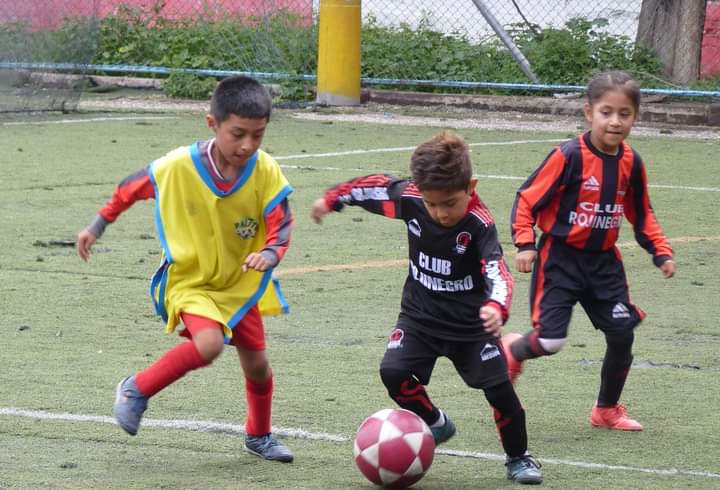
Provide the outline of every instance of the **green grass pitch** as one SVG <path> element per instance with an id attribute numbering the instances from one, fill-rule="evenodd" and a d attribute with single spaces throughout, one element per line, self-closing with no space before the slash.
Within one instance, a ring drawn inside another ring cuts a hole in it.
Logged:
<path id="1" fill-rule="evenodd" d="M 441 128 L 298 120 L 289 112 L 276 112 L 263 146 L 278 158 L 295 190 L 290 199 L 297 220 L 290 251 L 278 270 L 292 313 L 266 321 L 269 352 L 276 379 L 273 425 L 283 430 L 297 458 L 291 466 L 262 461 L 242 451 L 241 428 L 245 414 L 242 376 L 235 354 L 229 351 L 210 367 L 192 373 L 151 400 L 146 418 L 155 422 L 132 439 L 110 421 L 116 381 L 150 364 L 180 339 L 165 335 L 148 298 L 149 278 L 159 259 L 150 203 L 139 203 L 110 227 L 87 265 L 65 244 L 87 225 L 119 180 L 171 149 L 209 136 L 201 114 L 178 114 L 165 119 L 142 117 L 128 120 L 0 126 L 0 334 L 0 488 L 155 488 L 354 489 L 373 488 L 354 467 L 351 438 L 361 421 L 376 410 L 392 406 L 377 373 L 385 338 L 396 318 L 404 276 L 405 232 L 401 223 L 354 209 L 329 217 L 321 227 L 310 222 L 309 207 L 326 187 L 353 176 L 385 170 L 406 176 L 410 150 L 374 151 L 391 148 L 411 148 Z M 632 414 L 646 426 L 643 433 L 620 433 L 590 428 L 588 416 L 597 392 L 604 344 L 579 307 L 574 314 L 569 343 L 560 355 L 530 363 L 516 386 L 527 413 L 531 452 L 544 463 L 545 488 L 719 488 L 720 423 L 717 416 L 720 405 L 720 269 L 717 252 L 720 240 L 718 138 L 630 137 L 648 166 L 653 206 L 677 253 L 678 276 L 665 281 L 642 248 L 635 246 L 628 222 L 621 237 L 632 297 L 649 315 L 636 334 L 635 361 L 623 398 Z M 418 489 L 512 488 L 497 457 L 502 451 L 483 395 L 464 386 L 448 361 L 441 358 L 428 390 L 435 402 L 455 418 L 459 435 L 443 447 Z M 544 158 L 554 143 L 487 144 L 511 141 L 562 139 L 576 134 L 576 129 L 554 133 L 460 129 L 472 147 L 475 170 L 481 177 L 478 192 L 493 212 L 512 269 L 508 217 L 516 188 L 527 174 Z M 517 273 L 512 317 L 504 331 L 524 332 L 528 328 L 527 295 L 529 276 Z M 188 421 L 216 423 L 196 431 Z"/>

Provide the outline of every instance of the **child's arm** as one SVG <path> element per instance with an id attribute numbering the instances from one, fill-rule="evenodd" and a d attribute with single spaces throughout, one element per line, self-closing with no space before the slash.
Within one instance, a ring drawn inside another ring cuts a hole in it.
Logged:
<path id="1" fill-rule="evenodd" d="M 317 199 L 313 204 L 310 217 L 317 223 L 321 223 L 324 216 L 333 211 L 339 211 L 346 205 L 359 206 L 370 212 L 392 218 L 399 218 L 401 211 L 401 194 L 408 182 L 385 174 L 375 174 L 353 179 L 338 185 L 326 191 L 324 197 Z"/>
<path id="2" fill-rule="evenodd" d="M 121 181 L 104 207 L 99 210 L 98 214 L 90 225 L 78 233 L 76 247 L 78 255 L 85 261 L 89 261 L 90 251 L 95 242 L 102 236 L 107 225 L 115 221 L 119 215 L 131 207 L 136 201 L 154 198 L 155 194 L 154 188 L 146 167 Z"/>
<path id="3" fill-rule="evenodd" d="M 265 247 L 260 252 L 248 254 L 242 266 L 244 272 L 250 269 L 262 272 L 277 265 L 286 253 L 290 243 L 290 236 L 294 221 L 287 198 L 265 215 L 266 235 Z"/>
<path id="4" fill-rule="evenodd" d="M 544 161 L 530 176 L 518 190 L 511 214 L 511 232 L 513 243 L 519 249 L 516 258 L 516 267 L 519 272 L 531 272 L 537 253 L 535 247 L 536 237 L 534 228 L 537 220 L 538 212 L 551 201 L 555 192 L 561 184 L 567 160 L 559 148 L 555 148 Z"/>
<path id="5" fill-rule="evenodd" d="M 478 249 L 483 275 L 489 292 L 487 300 L 480 309 L 480 317 L 487 332 L 499 337 L 501 328 L 506 322 L 508 318 L 512 299 L 514 280 L 503 257 L 503 252 L 497 236 L 497 231 L 494 224 L 490 224 L 483 235 L 478 240 Z"/>
<path id="6" fill-rule="evenodd" d="M 653 263 L 660 268 L 666 278 L 673 277 L 676 267 L 673 258 L 673 251 L 656 218 L 649 199 L 647 177 L 645 167 L 640 158 L 636 158 L 636 163 L 632 171 L 629 188 L 625 196 L 624 213 L 633 226 L 635 238 L 640 245 L 653 256 Z"/>

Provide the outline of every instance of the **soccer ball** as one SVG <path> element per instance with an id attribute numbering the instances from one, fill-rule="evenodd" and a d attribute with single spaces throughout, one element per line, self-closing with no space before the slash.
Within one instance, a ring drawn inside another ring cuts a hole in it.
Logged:
<path id="1" fill-rule="evenodd" d="M 420 480 L 432 464 L 435 446 L 431 430 L 421 418 L 412 412 L 402 409 L 383 409 L 366 418 L 358 428 L 354 444 L 354 458 L 358 467 L 366 478 L 377 485 L 393 488 L 405 488 Z"/>

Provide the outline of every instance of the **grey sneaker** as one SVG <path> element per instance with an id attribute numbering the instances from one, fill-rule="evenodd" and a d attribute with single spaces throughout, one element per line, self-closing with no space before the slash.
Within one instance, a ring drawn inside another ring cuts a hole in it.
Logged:
<path id="1" fill-rule="evenodd" d="M 293 454 L 289 448 L 276 440 L 270 433 L 263 436 L 254 436 L 246 435 L 245 442 L 245 450 L 262 458 L 270 461 L 293 462 Z"/>
<path id="2" fill-rule="evenodd" d="M 148 398 L 141 394 L 137 387 L 134 376 L 130 376 L 120 381 L 117 386 L 116 391 L 116 397 L 113 412 L 118 424 L 123 429 L 130 435 L 136 435 L 144 412 L 147 408 Z"/>
<path id="3" fill-rule="evenodd" d="M 540 470 L 541 464 L 529 455 L 524 455 L 519 457 L 509 458 L 505 464 L 507 468 L 507 479 L 515 481 L 524 484 L 541 484 L 543 480 Z"/>
<path id="4" fill-rule="evenodd" d="M 447 441 L 453 437 L 456 433 L 456 427 L 455 425 L 448 415 L 443 413 L 445 417 L 445 424 L 439 427 L 432 427 L 431 430 L 434 440 L 436 446 Z"/>

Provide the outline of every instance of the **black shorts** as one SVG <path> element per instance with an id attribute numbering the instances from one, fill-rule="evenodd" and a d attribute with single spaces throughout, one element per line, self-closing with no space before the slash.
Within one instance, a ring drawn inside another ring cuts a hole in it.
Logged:
<path id="1" fill-rule="evenodd" d="M 530 292 L 530 310 L 533 327 L 538 329 L 539 338 L 556 339 L 566 338 L 574 304 L 579 302 L 589 317 L 594 327 L 608 334 L 621 334 L 636 327 L 645 316 L 644 312 L 630 301 L 626 276 L 619 251 L 615 248 L 602 252 L 588 252 L 569 246 L 562 241 L 545 234 L 539 243 L 538 254 L 533 271 Z"/>
<path id="2" fill-rule="evenodd" d="M 422 385 L 429 383 L 437 358 L 444 356 L 451 360 L 464 382 L 472 388 L 485 389 L 509 380 L 507 372 L 507 365 L 498 339 L 490 336 L 485 340 L 460 341 L 439 339 L 405 326 L 399 323 L 389 336 L 387 348 L 381 363 L 381 369 L 386 368 L 407 371 L 409 375 L 414 375 Z"/>

